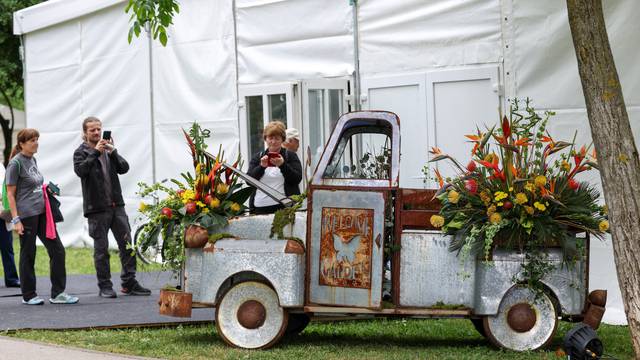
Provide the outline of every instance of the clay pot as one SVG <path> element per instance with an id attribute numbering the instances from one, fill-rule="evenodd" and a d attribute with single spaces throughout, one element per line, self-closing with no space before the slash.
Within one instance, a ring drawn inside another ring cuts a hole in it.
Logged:
<path id="1" fill-rule="evenodd" d="M 184 242 L 186 248 L 202 248 L 208 241 L 208 234 L 207 229 L 198 225 L 189 225 L 185 230 Z"/>
<path id="2" fill-rule="evenodd" d="M 165 289 L 161 289 L 160 293 L 160 297 L 158 302 L 159 306 L 159 314 L 164 315 L 178 317 L 191 317 L 192 303 L 192 294 L 187 292 L 175 291 Z"/>

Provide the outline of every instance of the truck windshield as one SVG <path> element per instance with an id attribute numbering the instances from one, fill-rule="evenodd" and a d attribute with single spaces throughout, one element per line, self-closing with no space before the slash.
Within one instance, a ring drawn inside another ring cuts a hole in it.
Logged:
<path id="1" fill-rule="evenodd" d="M 323 175 L 324 178 L 345 179 L 377 179 L 386 180 L 390 178 L 391 158 L 391 140 L 389 135 L 390 129 L 384 128 L 376 128 L 369 126 L 351 128 L 345 131 L 341 138 Z"/>

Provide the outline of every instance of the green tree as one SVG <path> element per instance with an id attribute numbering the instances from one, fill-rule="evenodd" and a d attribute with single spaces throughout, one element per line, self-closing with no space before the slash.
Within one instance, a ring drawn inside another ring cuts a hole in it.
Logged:
<path id="1" fill-rule="evenodd" d="M 166 30 L 172 23 L 173 15 L 179 13 L 179 5 L 177 1 L 173 0 L 130 0 L 124 11 L 132 13 L 130 20 L 131 25 L 128 36 L 129 44 L 134 36 L 138 37 L 143 29 L 150 31 L 154 40 L 157 38 L 164 47 L 168 41 Z"/>
<path id="2" fill-rule="evenodd" d="M 19 37 L 13 35 L 13 13 L 19 10 L 42 2 L 44 0 L 0 0 L 0 103 L 4 103 L 9 107 L 10 113 L 9 119 L 0 114 L 0 124 L 5 142 L 4 159 L 6 166 L 12 145 L 12 135 L 14 124 L 14 108 L 24 108 L 23 99 L 23 69 L 20 54 L 20 41 Z"/>

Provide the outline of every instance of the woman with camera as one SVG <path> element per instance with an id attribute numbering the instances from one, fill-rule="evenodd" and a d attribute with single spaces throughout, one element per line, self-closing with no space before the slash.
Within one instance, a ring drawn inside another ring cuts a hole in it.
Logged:
<path id="1" fill-rule="evenodd" d="M 250 162 L 249 167 L 248 174 L 258 180 L 272 188 L 288 196 L 300 194 L 299 185 L 302 178 L 302 168 L 301 163 L 296 153 L 285 149 L 282 145 L 286 138 L 286 129 L 283 123 L 279 121 L 271 121 L 265 127 L 263 133 L 263 138 L 267 145 L 266 149 L 254 155 Z M 250 212 L 254 214 L 271 214 L 284 207 L 261 191 L 256 191 L 250 200 Z"/>
<path id="2" fill-rule="evenodd" d="M 59 237 L 52 220 L 47 224 L 46 206 L 45 195 L 43 191 L 44 178 L 39 172 L 34 155 L 38 149 L 39 131 L 27 128 L 20 131 L 17 136 L 17 143 L 12 151 L 6 171 L 6 183 L 7 193 L 14 229 L 20 236 L 20 254 L 19 271 L 22 295 L 22 303 L 28 305 L 42 305 L 45 301 L 37 296 L 36 289 L 35 261 L 36 251 L 36 236 L 40 238 L 48 253 L 50 260 L 51 295 L 49 302 L 53 304 L 74 304 L 78 302 L 78 298 L 65 293 L 66 281 L 65 256 L 65 249 Z"/>

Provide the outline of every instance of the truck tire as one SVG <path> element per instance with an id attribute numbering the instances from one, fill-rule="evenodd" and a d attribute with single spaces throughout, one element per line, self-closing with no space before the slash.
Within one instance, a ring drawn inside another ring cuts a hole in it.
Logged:
<path id="1" fill-rule="evenodd" d="M 515 286 L 506 292 L 499 306 L 498 313 L 494 316 L 485 316 L 484 321 L 484 329 L 487 337 L 495 346 L 517 351 L 525 351 L 538 349 L 548 345 L 553 338 L 557 328 L 558 320 L 556 309 L 554 303 L 549 295 L 545 293 L 540 294 L 537 299 L 534 291 L 528 288 L 520 286 Z"/>
<path id="2" fill-rule="evenodd" d="M 234 347 L 249 349 L 264 349 L 275 345 L 284 335 L 288 322 L 288 311 L 279 305 L 279 300 L 276 291 L 268 285 L 260 282 L 246 281 L 233 286 L 223 294 L 216 310 L 216 325 L 218 333 L 225 342 Z"/>

